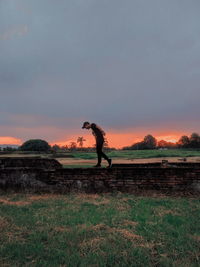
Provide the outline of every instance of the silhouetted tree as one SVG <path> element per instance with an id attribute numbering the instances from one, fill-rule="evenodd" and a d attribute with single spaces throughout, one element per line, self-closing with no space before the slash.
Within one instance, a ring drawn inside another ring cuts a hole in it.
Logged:
<path id="1" fill-rule="evenodd" d="M 52 146 L 52 151 L 54 152 L 58 152 L 61 148 L 56 144 Z"/>
<path id="2" fill-rule="evenodd" d="M 184 135 L 182 136 L 181 137 L 178 141 L 177 144 L 179 147 L 185 148 L 188 148 L 190 145 L 190 140 L 188 136 Z"/>
<path id="3" fill-rule="evenodd" d="M 164 140 L 161 140 L 157 142 L 157 147 L 160 148 L 176 148 L 177 144 L 170 142 L 168 142 Z"/>
<path id="4" fill-rule="evenodd" d="M 78 147 L 77 146 L 76 142 L 71 142 L 70 145 L 70 150 L 74 150 Z"/>
<path id="5" fill-rule="evenodd" d="M 123 150 L 138 150 L 151 149 L 155 149 L 156 147 L 157 142 L 156 137 L 155 139 L 152 135 L 148 135 L 144 137 L 143 141 L 139 142 L 136 143 L 130 146 L 124 147 Z"/>
<path id="6" fill-rule="evenodd" d="M 51 147 L 50 146 L 45 140 L 37 139 L 33 139 L 29 140 L 23 143 L 20 148 L 21 151 L 39 151 L 46 152 L 50 151 Z"/>
<path id="7" fill-rule="evenodd" d="M 79 142 L 79 145 L 82 149 L 83 145 L 83 142 L 87 140 L 84 139 L 84 137 L 78 137 L 77 142 L 78 144 Z"/>
<path id="8" fill-rule="evenodd" d="M 157 142 L 156 137 L 155 139 L 152 135 L 148 134 L 150 135 L 145 136 L 143 141 L 145 145 L 145 148 L 148 149 L 155 149 L 157 144 Z"/>
<path id="9" fill-rule="evenodd" d="M 200 137 L 198 133 L 192 133 L 189 140 L 190 140 L 190 147 L 195 148 L 200 148 Z"/>

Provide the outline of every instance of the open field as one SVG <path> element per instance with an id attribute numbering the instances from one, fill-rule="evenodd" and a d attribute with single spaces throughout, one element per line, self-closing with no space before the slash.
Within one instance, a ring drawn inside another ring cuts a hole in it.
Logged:
<path id="1" fill-rule="evenodd" d="M 3 193 L 0 198 L 0 266 L 100 266 L 186 266 L 200 266 L 200 202 L 198 198 L 168 197 L 163 195 L 155 196 L 137 196 L 119 193 L 98 195 L 98 194 L 41 195 L 19 194 L 7 194 Z"/>
<path id="2" fill-rule="evenodd" d="M 200 150 L 182 149 L 172 149 L 170 150 L 121 150 L 106 152 L 107 155 L 113 159 L 113 163 L 135 163 L 160 162 L 164 159 L 168 159 L 171 162 L 182 161 L 185 157 L 190 162 L 200 162 Z M 64 165 L 64 167 L 89 167 L 95 165 L 97 160 L 97 156 L 95 152 L 82 152 L 78 151 L 76 152 L 70 152 L 51 154 L 26 153 L 22 153 L 0 154 L 0 157 L 33 157 L 31 156 L 40 157 L 48 157 L 57 159 L 60 163 Z M 102 162 L 102 166 L 106 166 L 107 162 L 103 160 Z"/>
<path id="3" fill-rule="evenodd" d="M 117 164 L 118 163 L 139 163 L 158 162 L 162 162 L 162 160 L 166 159 L 172 162 L 182 161 L 186 157 L 188 162 L 200 162 L 200 151 L 194 150 L 179 150 L 140 150 L 118 151 L 114 151 L 106 153 L 107 155 L 113 159 L 113 163 Z M 97 161 L 96 153 L 87 152 L 75 152 L 71 154 L 71 158 L 69 155 L 66 157 L 62 157 L 62 155 L 56 159 L 65 167 L 90 167 L 95 165 Z M 102 160 L 102 166 L 106 166 L 107 162 L 104 160 Z"/>

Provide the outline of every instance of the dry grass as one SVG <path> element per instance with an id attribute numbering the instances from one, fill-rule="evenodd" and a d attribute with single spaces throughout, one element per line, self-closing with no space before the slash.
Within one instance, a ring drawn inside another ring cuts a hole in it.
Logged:
<path id="1" fill-rule="evenodd" d="M 115 233 L 119 233 L 125 238 L 131 241 L 139 240 L 143 240 L 143 237 L 141 236 L 131 232 L 126 229 L 121 229 L 113 227 L 109 227 L 109 232 Z"/>
<path id="2" fill-rule="evenodd" d="M 30 204 L 30 202 L 24 201 L 11 201 L 4 199 L 0 199 L 0 203 L 8 205 L 22 206 Z"/>
<path id="3" fill-rule="evenodd" d="M 0 267 L 10 263 L 8 266 L 117 266 L 129 266 L 133 263 L 137 266 L 185 266 L 198 266 L 199 256 L 198 246 L 200 241 L 199 230 L 199 201 L 195 199 L 168 198 L 162 199 L 138 197 L 128 194 L 81 194 L 56 195 L 52 194 L 37 195 L 33 194 L 9 194 L 0 196 L 0 233 Z M 32 203 L 30 207 L 22 207 Z"/>
<path id="4" fill-rule="evenodd" d="M 30 205 L 32 202 L 36 201 L 45 200 L 60 199 L 60 195 L 49 194 L 46 194 L 42 195 L 26 195 L 26 201 L 13 201 L 9 199 L 11 198 L 0 198 L 0 203 L 7 205 L 11 205 L 20 206 Z M 12 198 L 16 196 L 16 194 L 13 194 Z"/>
<path id="5" fill-rule="evenodd" d="M 97 206 L 110 204 L 110 200 L 107 198 L 103 197 L 98 194 L 90 194 L 80 193 L 76 195 L 75 200 L 79 200 L 77 201 L 82 203 L 86 202 L 84 203 L 89 203 Z"/>
<path id="6" fill-rule="evenodd" d="M 196 241 L 200 242 L 200 236 L 196 235 L 195 236 L 191 236 L 192 239 Z"/>
<path id="7" fill-rule="evenodd" d="M 1 216 L 0 219 L 0 231 L 2 231 L 8 227 L 9 223 L 5 218 Z"/>
<path id="8" fill-rule="evenodd" d="M 1 216 L 0 219 L 0 241 L 2 237 L 2 236 L 6 237 L 7 242 L 15 242 L 15 241 L 19 242 L 23 242 L 25 241 L 24 234 L 21 227 L 20 227 L 16 225 L 11 222 L 10 222 L 5 218 Z"/>
<path id="9" fill-rule="evenodd" d="M 88 240 L 83 240 L 85 241 L 81 242 L 79 246 L 82 248 L 87 247 L 92 247 L 93 249 L 99 247 L 99 246 L 102 242 L 106 240 L 105 238 L 101 237 L 94 237 L 96 238 L 92 238 Z"/>
<path id="10" fill-rule="evenodd" d="M 168 214 L 179 216 L 181 215 L 180 212 L 179 212 L 175 209 L 173 210 L 169 209 L 165 209 L 162 207 L 157 207 L 153 209 L 155 215 L 161 217 L 162 217 Z"/>
<path id="11" fill-rule="evenodd" d="M 133 226 L 134 227 L 138 225 L 138 222 L 131 221 L 127 220 L 124 220 L 123 223 L 124 226 Z"/>
<path id="12" fill-rule="evenodd" d="M 60 198 L 61 196 L 60 195 L 52 194 L 46 194 L 42 195 L 30 195 L 26 197 L 31 201 L 44 200 L 61 199 Z"/>
<path id="13" fill-rule="evenodd" d="M 56 227 L 53 229 L 57 232 L 70 232 L 72 229 L 70 227 L 66 227 L 61 226 L 57 227 Z"/>
<path id="14" fill-rule="evenodd" d="M 79 193 L 77 194 L 76 195 L 76 199 L 78 200 L 82 200 L 80 201 L 84 200 L 88 201 L 91 200 L 95 200 L 100 199 L 100 195 L 98 194 L 89 194 L 83 193 Z"/>

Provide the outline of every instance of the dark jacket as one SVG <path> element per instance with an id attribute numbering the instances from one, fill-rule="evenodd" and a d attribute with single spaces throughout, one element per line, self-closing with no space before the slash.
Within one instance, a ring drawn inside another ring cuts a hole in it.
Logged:
<path id="1" fill-rule="evenodd" d="M 96 141 L 97 143 L 102 142 L 104 142 L 104 138 L 105 132 L 94 123 L 92 123 L 91 126 L 91 128 L 93 132 L 92 132 L 96 139 Z"/>

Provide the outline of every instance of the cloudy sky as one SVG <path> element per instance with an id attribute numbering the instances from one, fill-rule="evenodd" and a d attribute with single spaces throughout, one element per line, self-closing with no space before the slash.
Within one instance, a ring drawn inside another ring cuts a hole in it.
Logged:
<path id="1" fill-rule="evenodd" d="M 183 134 L 189 134 L 194 131 L 200 133 L 199 115 L 200 107 L 200 0 L 194 0 L 59 0 L 0 0 L 0 143 L 19 143 L 32 138 L 39 138 L 47 140 L 51 143 L 76 141 L 77 136 L 84 136 L 89 143 L 93 143 L 88 132 L 81 129 L 83 121 L 97 122 L 107 132 L 110 145 L 120 146 L 130 144 L 137 140 L 142 139 L 144 135 L 150 133 L 159 138 L 174 140 Z"/>

